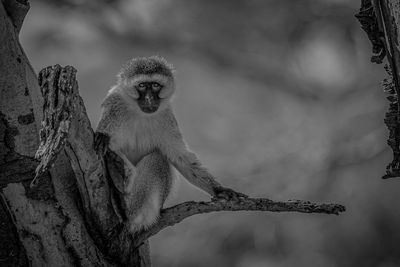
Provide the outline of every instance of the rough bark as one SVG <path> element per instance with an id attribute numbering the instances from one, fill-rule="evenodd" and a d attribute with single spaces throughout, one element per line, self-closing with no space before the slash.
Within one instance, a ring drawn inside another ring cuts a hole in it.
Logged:
<path id="1" fill-rule="evenodd" d="M 1 95 L 0 100 L 0 132 L 1 136 L 0 151 L 0 185 L 2 189 L 2 197 L 3 201 L 2 210 L 6 207 L 10 218 L 14 218 L 15 227 L 9 226 L 10 220 L 2 220 L 2 230 L 9 229 L 18 229 L 14 235 L 3 235 L 1 239 L 12 238 L 18 235 L 21 242 L 11 242 L 15 244 L 22 244 L 26 249 L 19 249 L 20 256 L 27 257 L 32 264 L 44 263 L 43 254 L 47 252 L 42 245 L 44 241 L 54 244 L 60 239 L 60 235 L 54 235 L 46 237 L 42 235 L 44 226 L 35 228 L 34 224 L 45 221 L 44 211 L 51 213 L 46 221 L 55 221 L 59 218 L 58 214 L 54 216 L 56 209 L 52 209 L 52 203 L 53 193 L 52 188 L 41 186 L 41 194 L 27 190 L 24 182 L 32 178 L 37 164 L 33 157 L 38 144 L 37 125 L 35 121 L 35 113 L 40 114 L 37 108 L 41 105 L 33 103 L 36 99 L 33 91 L 39 92 L 35 75 L 28 62 L 19 44 L 17 33 L 19 29 L 15 27 L 21 16 L 21 10 L 6 10 L 5 7 L 20 7 L 12 1 L 3 1 L 0 5 L 0 50 L 0 71 L 1 75 L 0 82 Z M 10 253 L 8 258 L 3 258 L 2 261 L 13 262 L 16 255 Z M 31 212 L 36 216 L 32 216 L 30 221 L 25 218 L 30 215 L 24 212 Z M 47 259 L 52 263 L 51 255 Z M 56 255 L 63 255 L 62 251 Z M 21 196 L 21 192 L 25 193 Z"/>
<path id="2" fill-rule="evenodd" d="M 384 179 L 391 178 L 400 177 L 400 104 L 399 100 L 400 88 L 400 49 L 399 45 L 400 37 L 400 0 L 394 0 L 387 1 L 381 0 L 362 0 L 360 11 L 356 15 L 361 24 L 362 28 L 367 34 L 372 44 L 373 55 L 370 61 L 381 64 L 386 56 L 388 64 L 384 66 L 389 76 L 383 80 L 383 90 L 388 95 L 389 107 L 384 120 L 389 132 L 389 137 L 387 142 L 393 152 L 393 161 L 386 166 L 386 173 L 383 177 Z"/>
<path id="3" fill-rule="evenodd" d="M 1 251 L 0 266 L 101 266 L 110 265 L 94 245 L 91 237 L 87 232 L 84 221 L 78 208 L 80 204 L 74 200 L 79 198 L 79 193 L 76 189 L 74 174 L 63 150 L 54 163 L 54 168 L 41 174 L 40 181 L 33 189 L 28 186 L 33 178 L 38 162 L 34 157 L 36 151 L 39 145 L 39 131 L 42 115 L 42 101 L 36 75 L 23 51 L 18 39 L 18 33 L 25 15 L 29 7 L 28 2 L 12 0 L 3 0 L 0 4 L 0 114 L 0 189 L 1 198 L 0 213 L 5 215 L 0 217 L 0 229 Z"/>
<path id="4" fill-rule="evenodd" d="M 44 100 L 43 109 L 44 115 L 40 134 L 41 142 L 36 155 L 41 161 L 37 169 L 36 183 L 40 184 L 41 174 L 46 173 L 61 152 L 65 150 L 75 174 L 76 182 L 82 204 L 82 212 L 91 235 L 99 249 L 109 258 L 118 265 L 135 266 L 146 266 L 139 262 L 149 255 L 140 255 L 133 245 L 133 240 L 125 227 L 123 220 L 124 214 L 122 208 L 123 203 L 119 200 L 122 190 L 123 174 L 120 170 L 124 169 L 122 163 L 110 152 L 106 158 L 111 162 L 106 166 L 102 158 L 97 155 L 93 148 L 93 131 L 82 100 L 79 95 L 76 77 L 76 70 L 69 66 L 63 68 L 57 65 L 42 70 L 39 75 L 39 83 Z M 113 179 L 121 181 L 117 184 L 106 175 L 108 171 L 113 172 Z"/>

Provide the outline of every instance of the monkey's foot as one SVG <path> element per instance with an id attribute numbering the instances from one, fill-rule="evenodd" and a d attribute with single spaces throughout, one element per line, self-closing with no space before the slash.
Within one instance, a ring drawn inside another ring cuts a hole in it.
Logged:
<path id="1" fill-rule="evenodd" d="M 248 197 L 248 196 L 242 193 L 237 192 L 229 188 L 224 187 L 220 186 L 221 187 L 217 187 L 214 189 L 215 195 L 213 198 L 214 199 L 221 200 L 219 199 L 230 201 L 238 201 L 249 198 Z"/>
<path id="2" fill-rule="evenodd" d="M 94 148 L 97 154 L 104 156 L 106 153 L 107 152 L 110 139 L 110 138 L 107 134 L 98 132 L 95 132 L 94 137 Z"/>

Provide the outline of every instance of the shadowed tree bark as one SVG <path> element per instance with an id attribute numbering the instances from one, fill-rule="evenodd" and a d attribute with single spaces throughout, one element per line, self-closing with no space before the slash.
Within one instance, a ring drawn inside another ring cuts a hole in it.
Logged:
<path id="1" fill-rule="evenodd" d="M 18 41 L 18 33 L 29 6 L 28 2 L 13 0 L 3 0 L 0 5 L 1 48 L 0 77 L 0 238 L 0 265 L 11 266 L 150 266 L 149 253 L 141 246 L 147 239 L 164 228 L 175 224 L 192 215 L 223 210 L 230 211 L 251 210 L 281 212 L 288 211 L 315 213 L 338 214 L 344 210 L 344 206 L 333 204 L 317 204 L 305 201 L 276 202 L 268 199 L 245 199 L 238 202 L 232 201 L 212 200 L 208 202 L 187 202 L 162 210 L 159 222 L 146 231 L 130 234 L 126 225 L 125 204 L 123 200 L 123 187 L 126 168 L 121 159 L 109 151 L 104 158 L 98 156 L 93 149 L 93 131 L 82 100 L 79 95 L 75 69 L 71 67 L 61 67 L 57 65 L 43 69 L 37 78 Z"/>
<path id="2" fill-rule="evenodd" d="M 373 55 L 370 62 L 381 64 L 386 56 L 387 62 L 384 67 L 389 76 L 383 80 L 383 90 L 388 95 L 389 107 L 384 120 L 389 132 L 389 137 L 387 141 L 393 152 L 393 161 L 386 166 L 386 173 L 383 177 L 384 179 L 391 178 L 400 177 L 400 104 L 399 100 L 400 86 L 400 49 L 399 45 L 400 41 L 400 0 L 394 0 L 386 1 L 382 0 L 362 0 L 360 11 L 355 15 L 359 21 L 363 30 L 366 32 L 372 44 L 372 49 Z"/>

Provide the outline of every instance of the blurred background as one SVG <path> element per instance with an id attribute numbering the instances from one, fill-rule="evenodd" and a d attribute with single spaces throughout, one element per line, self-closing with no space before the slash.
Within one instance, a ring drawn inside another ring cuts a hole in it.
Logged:
<path id="1" fill-rule="evenodd" d="M 80 90 L 93 126 L 97 126 L 101 102 L 107 91 L 115 82 L 115 75 L 123 63 L 132 57 L 162 55 L 177 68 L 177 91 L 174 103 L 176 114 L 187 142 L 213 174 L 225 185 L 255 197 L 266 197 L 277 200 L 300 199 L 323 202 L 336 202 L 346 205 L 347 211 L 341 216 L 313 214 L 250 212 L 223 212 L 194 216 L 173 227 L 166 229 L 151 239 L 154 266 L 232 266 L 236 267 L 287 266 L 368 266 L 389 267 L 400 266 L 400 179 L 380 180 L 392 155 L 386 144 L 387 132 L 383 119 L 387 106 L 379 82 L 385 77 L 383 66 L 370 63 L 371 45 L 354 16 L 360 5 L 359 1 L 347 0 L 271 0 L 257 1 L 113 0 L 93 1 L 79 0 L 33 1 L 21 32 L 21 42 L 36 71 L 51 64 L 72 65 L 77 68 Z M 171 205 L 187 200 L 207 200 L 208 196 L 179 177 L 176 191 L 167 204 Z"/>

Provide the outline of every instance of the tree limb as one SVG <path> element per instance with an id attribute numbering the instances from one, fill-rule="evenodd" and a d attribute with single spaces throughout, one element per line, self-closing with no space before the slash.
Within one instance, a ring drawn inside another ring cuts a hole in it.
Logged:
<path id="1" fill-rule="evenodd" d="M 282 212 L 318 213 L 333 214 L 339 215 L 338 214 L 345 211 L 345 207 L 338 204 L 318 204 L 307 201 L 295 200 L 291 200 L 284 202 L 274 201 L 264 198 L 248 198 L 239 202 L 233 201 L 215 200 L 208 202 L 200 202 L 188 201 L 166 209 L 163 209 L 160 214 L 160 218 L 156 224 L 147 230 L 139 233 L 135 238 L 135 246 L 139 245 L 151 236 L 156 234 L 163 229 L 178 223 L 187 218 L 194 215 L 219 211 L 259 211 Z"/>

